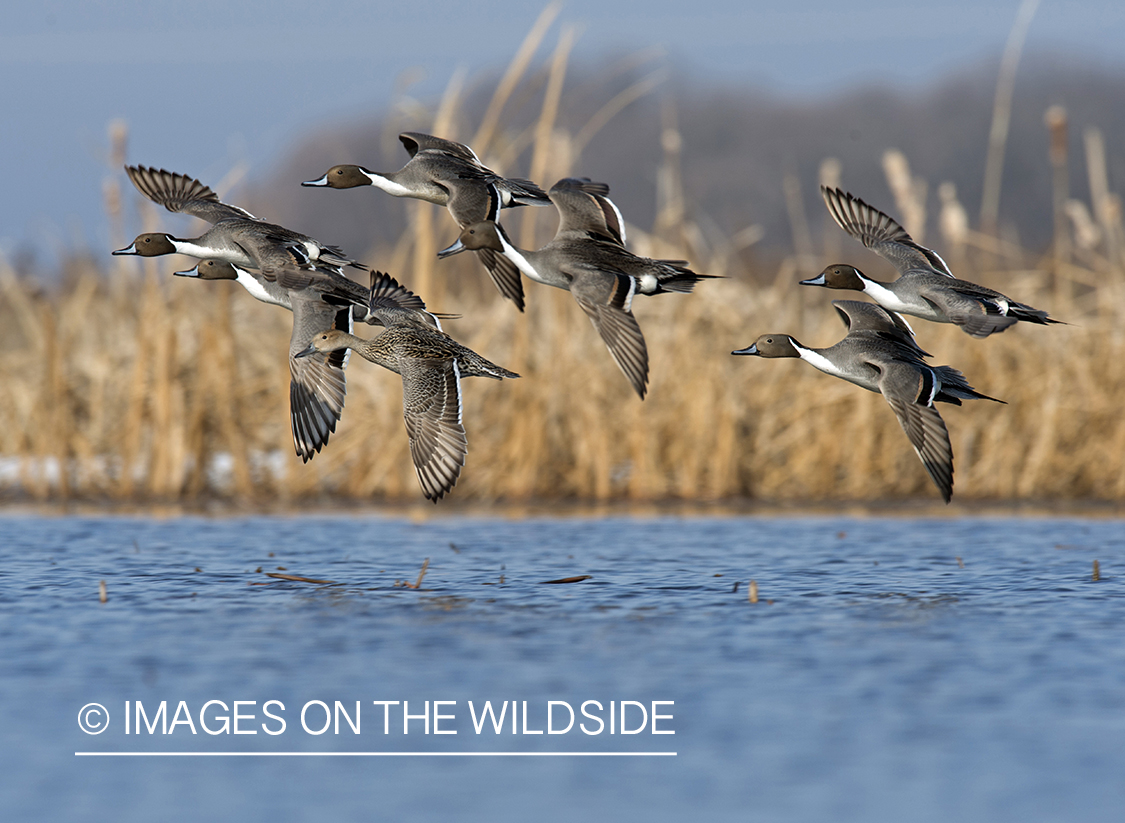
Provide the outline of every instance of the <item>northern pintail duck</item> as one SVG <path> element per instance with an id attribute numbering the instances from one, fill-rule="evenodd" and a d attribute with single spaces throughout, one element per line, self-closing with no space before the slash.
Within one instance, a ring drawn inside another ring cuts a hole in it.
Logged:
<path id="1" fill-rule="evenodd" d="M 358 165 L 336 165 L 320 178 L 304 182 L 303 186 L 346 188 L 369 185 L 377 187 L 396 197 L 410 197 L 446 207 L 460 228 L 488 219 L 493 219 L 490 188 L 494 188 L 499 198 L 496 208 L 505 208 L 526 205 L 545 205 L 550 202 L 547 195 L 535 183 L 523 179 L 502 177 L 485 166 L 468 146 L 422 133 L 408 132 L 398 135 L 411 159 L 398 172 L 374 172 Z M 502 295 L 514 301 L 520 310 L 524 309 L 523 293 L 518 270 L 507 260 L 488 249 L 480 249 L 478 255 Z"/>
<path id="2" fill-rule="evenodd" d="M 315 267 L 341 274 L 343 265 L 362 269 L 366 267 L 349 258 L 337 247 L 324 244 L 306 235 L 260 220 L 242 208 L 221 202 L 211 189 L 196 179 L 184 175 L 142 166 L 126 166 L 126 170 L 133 183 L 142 194 L 171 212 L 188 214 L 212 223 L 213 227 L 198 238 L 182 239 L 163 232 L 141 234 L 126 248 L 114 251 L 113 255 L 137 255 L 147 257 L 178 253 L 205 259 L 224 261 L 245 268 L 263 269 L 271 265 L 290 265 L 300 267 Z"/>
<path id="3" fill-rule="evenodd" d="M 385 332 L 368 341 L 338 329 L 325 330 L 315 335 L 306 349 L 295 355 L 300 358 L 317 354 L 337 353 L 350 347 L 364 358 L 401 375 L 403 388 L 403 410 L 412 458 L 424 495 L 435 503 L 453 488 L 464 464 L 467 451 L 467 441 L 462 420 L 461 377 L 480 376 L 496 379 L 515 378 L 519 375 L 492 363 L 439 330 L 407 316 L 399 316 L 398 321 L 389 323 Z"/>
<path id="4" fill-rule="evenodd" d="M 356 315 L 372 324 L 387 325 L 400 316 L 407 316 L 415 322 L 439 326 L 437 316 L 427 311 L 421 299 L 382 272 L 372 272 L 372 287 L 368 291 L 353 283 L 365 296 L 367 304 L 361 309 L 354 304 L 355 294 L 341 295 L 330 277 L 319 271 L 282 271 L 271 279 L 223 261 L 209 260 L 176 275 L 209 280 L 236 280 L 256 299 L 293 311 L 294 319 L 289 348 L 291 425 L 295 450 L 305 463 L 324 447 L 342 414 L 346 390 L 344 367 L 347 363 L 347 350 L 298 360 L 297 354 L 305 349 L 316 334 L 328 328 L 351 332 Z"/>
<path id="5" fill-rule="evenodd" d="M 884 396 L 945 502 L 950 502 L 953 488 L 953 457 L 947 427 L 933 404 L 938 401 L 961 405 L 962 399 L 985 399 L 1002 402 L 978 392 L 969 385 L 960 371 L 948 366 L 931 366 L 922 359 L 927 354 L 918 347 L 904 322 L 875 305 L 858 301 L 840 300 L 832 303 L 849 330 L 844 339 L 829 348 L 819 349 L 804 346 L 789 334 L 766 334 L 746 349 L 732 351 L 736 355 L 755 355 L 768 358 L 792 357 L 801 359 L 823 372 L 843 379 Z"/>
<path id="6" fill-rule="evenodd" d="M 937 253 L 916 243 L 895 220 L 841 189 L 822 187 L 822 195 L 834 220 L 850 235 L 893 264 L 900 276 L 897 280 L 887 283 L 871 279 L 854 266 L 843 264 L 830 265 L 817 277 L 801 281 L 801 284 L 862 291 L 886 309 L 937 322 L 956 324 L 973 337 L 982 338 L 1003 330 L 1021 320 L 1039 324 L 1059 323 L 1044 312 L 1013 300 L 994 290 L 954 277 L 946 264 Z"/>
<path id="7" fill-rule="evenodd" d="M 644 399 L 648 380 L 648 355 L 643 335 L 630 307 L 635 294 L 653 295 L 668 292 L 690 293 L 698 281 L 713 277 L 694 273 L 681 261 L 655 260 L 634 255 L 623 247 L 624 234 L 619 213 L 605 195 L 609 187 L 583 179 L 567 178 L 556 183 L 548 193 L 560 214 L 560 226 L 553 240 L 538 250 L 522 250 L 513 245 L 502 227 L 492 220 L 467 226 L 453 245 L 439 253 L 442 258 L 465 250 L 487 248 L 502 253 L 533 281 L 570 291 L 593 324 L 638 395 Z"/>

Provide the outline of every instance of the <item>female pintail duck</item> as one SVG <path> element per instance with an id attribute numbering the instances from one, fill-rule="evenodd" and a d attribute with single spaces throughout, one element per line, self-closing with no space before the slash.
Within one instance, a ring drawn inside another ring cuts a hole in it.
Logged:
<path id="1" fill-rule="evenodd" d="M 473 151 L 465 145 L 426 134 L 409 132 L 398 136 L 410 155 L 410 160 L 398 172 L 373 172 L 359 165 L 335 165 L 319 179 L 303 182 L 302 186 L 344 188 L 372 185 L 396 197 L 410 197 L 446 207 L 460 228 L 494 217 L 491 213 L 490 188 L 494 188 L 499 196 L 498 209 L 526 205 L 547 205 L 550 201 L 545 193 L 529 180 L 502 177 L 483 165 Z M 520 310 L 524 309 L 523 293 L 518 271 L 509 261 L 486 248 L 477 253 L 502 295 L 514 301 Z"/>
<path id="2" fill-rule="evenodd" d="M 984 399 L 1002 402 L 978 392 L 968 384 L 961 372 L 948 366 L 931 366 L 922 359 L 926 355 L 917 345 L 904 321 L 874 305 L 856 301 L 834 301 L 833 305 L 849 330 L 843 340 L 828 348 L 818 349 L 804 346 L 788 334 L 766 334 L 746 349 L 732 351 L 733 355 L 754 355 L 769 358 L 793 357 L 802 359 L 821 371 L 848 381 L 884 396 L 946 503 L 951 501 L 953 482 L 953 456 L 947 429 L 933 403 L 938 401 L 961 405 L 962 399 Z"/>
<path id="3" fill-rule="evenodd" d="M 137 255 L 147 257 L 178 253 L 205 259 L 224 261 L 245 268 L 263 268 L 271 263 L 320 268 L 341 275 L 343 265 L 366 270 L 365 266 L 349 258 L 337 247 L 324 244 L 310 237 L 258 219 L 244 209 L 221 202 L 211 189 L 197 180 L 184 175 L 142 166 L 126 167 L 126 172 L 142 194 L 171 212 L 188 214 L 212 223 L 213 227 L 198 238 L 181 239 L 166 233 L 142 233 L 128 247 L 114 251 L 113 255 Z"/>
<path id="4" fill-rule="evenodd" d="M 982 338 L 1003 330 L 1021 320 L 1039 324 L 1059 323 L 1044 312 L 1013 300 L 998 292 L 976 284 L 954 278 L 947 265 L 937 253 L 914 242 L 908 233 L 893 219 L 843 190 L 822 187 L 821 191 L 832 217 L 847 233 L 893 264 L 900 275 L 898 279 L 889 283 L 873 280 L 851 265 L 835 264 L 828 267 L 817 277 L 801 281 L 801 284 L 862 291 L 885 308 L 937 322 L 956 324 L 973 337 Z"/>
<path id="5" fill-rule="evenodd" d="M 331 278 L 318 271 L 283 271 L 271 279 L 223 261 L 207 260 L 188 271 L 176 272 L 178 276 L 193 277 L 205 280 L 236 280 L 256 299 L 291 310 L 294 318 L 289 349 L 291 422 L 295 450 L 305 463 L 323 448 L 341 416 L 346 392 L 345 369 L 348 354 L 346 350 L 322 356 L 297 359 L 297 353 L 307 348 L 314 335 L 329 327 L 351 333 L 354 318 L 383 326 L 397 315 L 409 315 L 417 322 L 438 325 L 437 317 L 426 311 L 422 300 L 382 272 L 372 272 L 372 287 L 370 291 L 353 284 L 363 294 L 364 306 L 357 306 L 355 294 L 340 295 Z M 370 297 L 378 288 L 378 303 Z"/>
<path id="6" fill-rule="evenodd" d="M 365 340 L 338 329 L 323 331 L 315 335 L 307 347 L 294 356 L 300 358 L 335 353 L 351 348 L 364 358 L 401 375 L 403 387 L 403 410 L 412 458 L 424 495 L 435 503 L 454 487 L 465 461 L 467 441 L 462 421 L 460 377 L 481 376 L 495 379 L 515 378 L 519 375 L 490 362 L 437 329 L 401 316 L 399 321 L 388 325 L 386 331 L 371 340 Z"/>
<path id="7" fill-rule="evenodd" d="M 462 231 L 457 242 L 438 254 L 442 258 L 462 251 L 486 248 L 501 252 L 527 276 L 537 282 L 570 291 L 593 324 L 638 395 L 644 399 L 648 380 L 648 355 L 643 335 L 630 307 L 635 294 L 653 295 L 668 292 L 690 293 L 698 281 L 713 277 L 694 273 L 681 261 L 655 260 L 634 255 L 623 247 L 624 234 L 619 212 L 605 196 L 608 186 L 583 179 L 567 178 L 556 183 L 548 193 L 560 214 L 560 226 L 553 240 L 536 251 L 515 248 L 500 225 L 492 220 L 470 225 Z"/>

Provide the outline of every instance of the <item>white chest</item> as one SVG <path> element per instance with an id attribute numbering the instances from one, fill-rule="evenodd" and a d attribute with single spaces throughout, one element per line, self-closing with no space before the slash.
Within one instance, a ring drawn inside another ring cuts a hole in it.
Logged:
<path id="1" fill-rule="evenodd" d="M 413 196 L 412 190 L 387 178 L 377 175 L 368 173 L 367 175 L 373 185 L 394 196 L 401 197 Z"/>
<path id="2" fill-rule="evenodd" d="M 879 283 L 865 279 L 863 282 L 865 287 L 863 291 L 882 307 L 893 311 L 911 313 L 918 310 L 920 306 L 914 302 L 906 302 L 892 291 Z"/>
<path id="3" fill-rule="evenodd" d="M 824 373 L 844 379 L 851 380 L 851 376 L 846 374 L 830 360 L 818 352 L 803 347 L 799 345 L 794 344 L 794 346 L 803 360 Z"/>
<path id="4" fill-rule="evenodd" d="M 288 294 L 283 298 L 279 298 L 271 294 L 263 287 L 262 283 L 246 271 L 236 268 L 237 274 L 237 282 L 243 286 L 252 296 L 262 302 L 274 305 L 278 305 L 291 310 L 291 305 L 288 299 Z"/>
<path id="5" fill-rule="evenodd" d="M 224 247 L 213 247 L 196 244 L 190 241 L 178 240 L 173 240 L 172 243 L 178 253 L 206 260 L 207 259 L 219 260 L 230 263 L 236 266 L 254 266 L 255 262 L 244 253 L 236 248 Z"/>
<path id="6" fill-rule="evenodd" d="M 501 236 L 501 242 L 503 246 L 503 253 L 522 273 L 531 279 L 542 284 L 558 286 L 558 284 L 542 276 L 533 264 L 516 248 L 507 242 L 505 238 Z"/>

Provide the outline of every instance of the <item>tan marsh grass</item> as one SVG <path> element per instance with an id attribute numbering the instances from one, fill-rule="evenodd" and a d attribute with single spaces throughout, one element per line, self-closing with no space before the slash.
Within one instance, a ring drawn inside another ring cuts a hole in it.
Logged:
<path id="1" fill-rule="evenodd" d="M 763 332 L 787 332 L 811 346 L 829 346 L 844 334 L 829 301 L 854 295 L 798 287 L 796 280 L 824 263 L 798 209 L 792 213 L 801 247 L 784 261 L 748 269 L 740 252 L 756 234 L 706 242 L 679 192 L 679 137 L 671 104 L 665 110 L 657 221 L 653 235 L 630 226 L 630 247 L 644 255 L 688 259 L 695 270 L 728 278 L 701 283 L 694 294 L 638 298 L 633 307 L 647 338 L 651 363 L 650 398 L 639 402 L 571 295 L 525 281 L 528 307 L 524 316 L 496 294 L 481 268 L 467 256 L 437 261 L 442 209 L 407 200 L 412 225 L 394 248 L 375 250 L 364 260 L 416 289 L 436 311 L 461 313 L 445 327 L 458 340 L 523 377 L 513 381 L 466 380 L 464 418 L 471 450 L 453 500 L 709 500 L 744 497 L 773 501 L 934 499 L 938 496 L 884 400 L 797 362 L 731 357 Z M 115 236 L 96 260 L 73 260 L 53 287 L 45 287 L 0 262 L 0 460 L 14 476 L 1 491 L 38 499 L 191 500 L 214 497 L 293 504 L 326 499 L 420 501 L 402 422 L 400 379 L 354 358 L 348 370 L 348 397 L 342 421 L 322 454 L 304 465 L 293 453 L 289 428 L 287 349 L 291 315 L 253 300 L 234 284 L 172 278 L 184 261 L 108 258 L 126 239 Z M 1125 499 L 1125 300 L 1120 201 L 1101 184 L 1100 201 L 1087 207 L 1057 196 L 1056 208 L 1093 213 L 1101 231 L 1072 237 L 1042 258 L 962 227 L 954 232 L 960 276 L 1000 289 L 1069 323 L 1049 328 L 1021 324 L 982 342 L 948 326 L 915 322 L 920 344 L 1007 406 L 980 401 L 943 409 L 956 456 L 955 500 Z M 505 132 L 504 105 L 521 85 L 550 17 L 545 17 L 505 76 L 474 137 L 457 109 L 458 79 L 423 130 L 469 139 L 484 161 L 502 173 L 529 175 L 545 186 L 581 170 L 581 156 L 598 124 L 573 136 L 556 125 L 573 32 L 564 31 L 543 78 L 541 116 L 531 132 Z M 510 234 L 527 247 L 543 243 L 555 232 L 554 210 L 527 208 L 508 220 Z M 925 186 L 910 179 L 906 157 L 888 156 L 901 202 L 918 212 Z M 107 208 L 119 228 L 121 210 L 140 200 L 117 176 L 106 188 Z M 652 85 L 649 77 L 597 116 L 598 123 Z M 113 127 L 117 169 L 124 161 L 124 128 Z M 522 147 L 530 150 L 531 169 L 509 167 Z M 836 238 L 829 245 L 855 259 L 854 243 Z M 872 259 L 869 272 L 888 278 L 886 263 Z M 838 164 L 828 161 L 822 173 L 839 175 Z M 142 204 L 151 225 L 163 218 Z"/>

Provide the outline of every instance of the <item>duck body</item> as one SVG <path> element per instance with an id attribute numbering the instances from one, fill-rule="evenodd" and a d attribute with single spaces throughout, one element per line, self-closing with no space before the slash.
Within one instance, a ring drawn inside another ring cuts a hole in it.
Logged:
<path id="1" fill-rule="evenodd" d="M 242 208 L 221 202 L 211 189 L 197 180 L 184 175 L 142 166 L 126 166 L 126 172 L 141 193 L 171 212 L 188 214 L 212 223 L 212 228 L 196 238 L 178 238 L 166 233 L 146 233 L 139 235 L 129 247 L 114 251 L 114 255 L 137 255 L 147 257 L 178 253 L 200 258 L 227 262 L 240 267 L 262 269 L 283 259 L 285 264 L 300 267 L 315 266 L 341 275 L 344 265 L 366 270 L 365 266 L 346 256 L 338 247 L 324 244 L 308 236 L 259 219 Z"/>
<path id="2" fill-rule="evenodd" d="M 972 337 L 982 338 L 1003 330 L 1021 321 L 1043 325 L 1059 323 L 1045 312 L 1014 300 L 997 291 L 966 281 L 931 272 L 915 271 L 903 275 L 897 280 L 889 283 L 874 280 L 855 267 L 845 264 L 833 264 L 815 278 L 804 280 L 800 284 L 859 291 L 869 296 L 883 308 L 934 322 L 956 324 Z"/>
<path id="3" fill-rule="evenodd" d="M 426 311 L 422 300 L 384 273 L 372 272 L 372 285 L 369 291 L 339 275 L 317 271 L 281 269 L 268 277 L 261 272 L 246 270 L 225 261 L 205 260 L 191 270 L 175 274 L 205 280 L 235 280 L 258 300 L 290 310 L 294 317 L 289 348 L 291 425 L 295 451 L 305 463 L 324 448 L 342 415 L 346 393 L 345 369 L 349 352 L 347 348 L 299 358 L 317 333 L 329 328 L 350 334 L 357 319 L 380 326 L 395 322 L 395 318 L 409 318 L 411 322 L 439 326 L 437 317 Z M 341 292 L 337 278 L 351 285 L 345 294 Z"/>
<path id="4" fill-rule="evenodd" d="M 446 208 L 460 228 L 495 217 L 495 210 L 526 205 L 548 205 L 550 201 L 546 193 L 530 181 L 500 176 L 485 166 L 468 146 L 422 133 L 408 132 L 400 135 L 400 140 L 410 155 L 410 160 L 397 172 L 374 172 L 362 166 L 350 164 L 333 166 L 320 178 L 302 183 L 312 187 L 347 188 L 369 185 L 380 189 L 393 196 L 417 199 Z M 524 298 L 518 272 L 509 262 L 489 250 L 481 249 L 477 254 L 502 295 L 511 300 L 523 312 Z"/>
<path id="5" fill-rule="evenodd" d="M 495 364 L 457 342 L 440 330 L 410 315 L 402 315 L 375 338 L 366 340 L 340 330 L 327 330 L 315 335 L 306 349 L 296 354 L 298 358 L 336 352 L 349 347 L 365 359 L 400 375 L 403 388 L 403 412 L 412 458 L 424 495 L 435 503 L 453 488 L 465 463 L 467 440 L 462 419 L 461 377 L 480 376 L 496 379 L 515 378 L 519 375 Z"/>
<path id="6" fill-rule="evenodd" d="M 499 206 L 503 209 L 526 205 L 548 205 L 550 201 L 546 193 L 533 182 L 519 178 L 505 178 L 484 165 L 468 146 L 422 133 L 407 132 L 398 136 L 410 155 L 410 160 L 396 172 L 374 172 L 360 165 L 346 164 L 334 166 L 321 177 L 301 184 L 312 187 L 349 188 L 367 185 L 375 186 L 393 196 L 419 199 L 447 208 L 461 226 L 484 219 L 487 211 L 485 187 L 494 186 L 500 199 Z"/>
<path id="7" fill-rule="evenodd" d="M 847 192 L 822 186 L 822 194 L 833 218 L 846 232 L 892 264 L 900 276 L 893 282 L 882 282 L 869 277 L 857 268 L 846 264 L 832 264 L 816 277 L 800 282 L 805 285 L 862 291 L 887 310 L 907 314 L 935 322 L 956 324 L 973 337 L 982 338 L 1003 330 L 1021 321 L 1043 325 L 1059 323 L 1045 312 L 1014 300 L 999 292 L 971 282 L 955 278 L 942 258 L 935 252 L 915 242 L 899 224 L 887 215 Z"/>
<path id="8" fill-rule="evenodd" d="M 834 306 L 849 329 L 844 339 L 829 347 L 821 349 L 805 346 L 788 334 L 763 334 L 749 347 L 731 353 L 737 355 L 754 355 L 767 358 L 797 357 L 821 371 L 882 395 L 891 408 L 946 504 L 951 501 L 953 487 L 953 455 L 947 428 L 933 403 L 942 401 L 960 406 L 963 399 L 985 399 L 1000 402 L 973 389 L 960 371 L 948 366 L 932 366 L 924 361 L 926 354 L 914 341 L 913 336 L 900 319 L 876 306 L 858 301 L 834 301 Z"/>
<path id="9" fill-rule="evenodd" d="M 696 283 L 712 276 L 694 273 L 681 261 L 654 260 L 630 253 L 624 246 L 624 225 L 618 210 L 606 196 L 609 187 L 585 179 L 569 178 L 557 182 L 548 193 L 560 214 L 559 227 L 553 240 L 537 250 L 524 250 L 514 246 L 501 225 L 491 220 L 467 226 L 453 245 L 439 253 L 442 258 L 466 250 L 488 249 L 500 253 L 532 281 L 569 291 L 590 320 L 635 391 L 643 400 L 648 380 L 648 355 L 643 335 L 630 307 L 635 294 L 651 295 L 669 292 L 691 293 Z"/>

